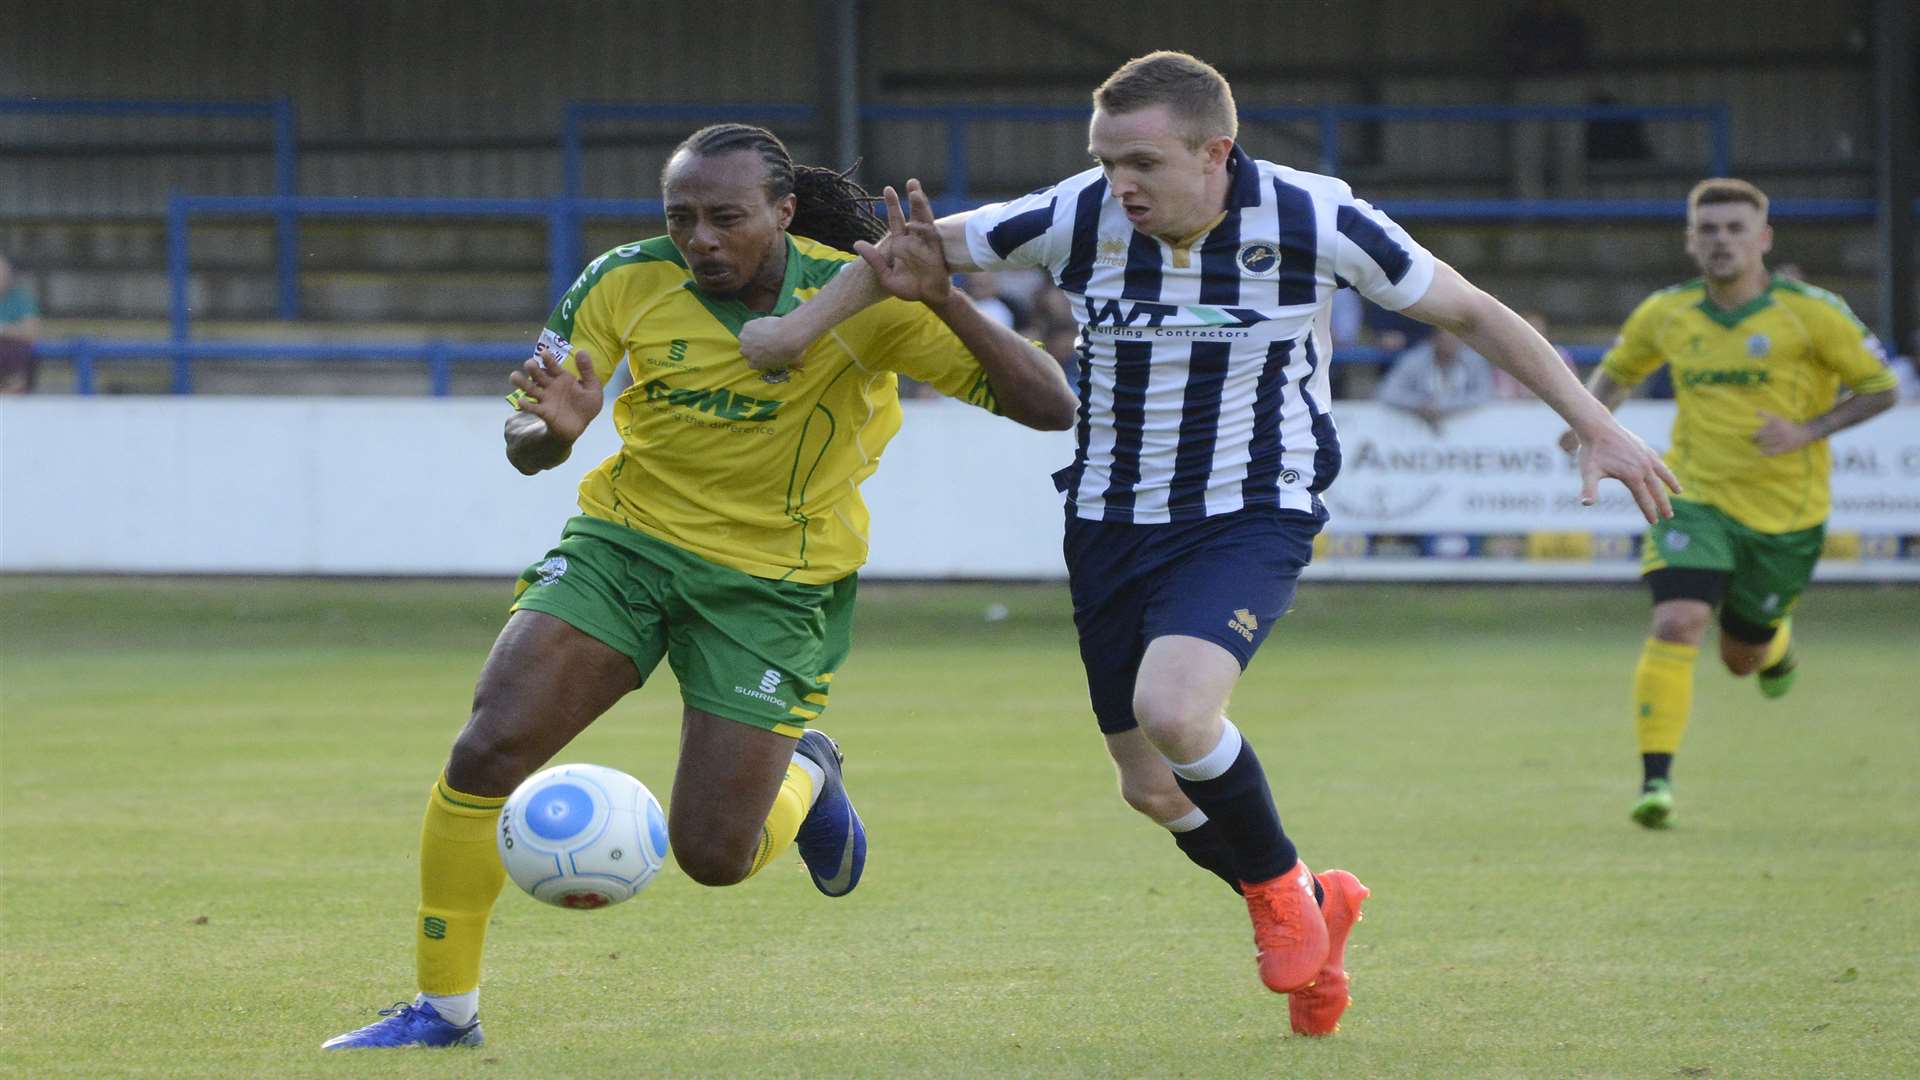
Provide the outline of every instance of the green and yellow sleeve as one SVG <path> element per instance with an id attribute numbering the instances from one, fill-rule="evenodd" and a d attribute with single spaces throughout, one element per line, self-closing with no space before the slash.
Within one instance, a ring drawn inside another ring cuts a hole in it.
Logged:
<path id="1" fill-rule="evenodd" d="M 1614 343 L 1602 358 L 1601 369 L 1615 382 L 1623 386 L 1635 386 L 1666 362 L 1657 345 L 1656 331 L 1664 309 L 1667 293 L 1663 291 L 1645 299 L 1627 319 Z"/>
<path id="2" fill-rule="evenodd" d="M 957 336 L 926 305 L 890 299 L 870 310 L 877 314 L 873 352 L 887 368 L 931 386 L 943 394 L 999 415 L 1003 414 L 983 367 Z"/>
<path id="3" fill-rule="evenodd" d="M 1889 366 L 1879 341 L 1838 296 L 1827 293 L 1822 302 L 1810 305 L 1814 312 L 1808 321 L 1819 363 L 1834 371 L 1855 394 L 1875 393 L 1896 388 L 1898 379 Z"/>

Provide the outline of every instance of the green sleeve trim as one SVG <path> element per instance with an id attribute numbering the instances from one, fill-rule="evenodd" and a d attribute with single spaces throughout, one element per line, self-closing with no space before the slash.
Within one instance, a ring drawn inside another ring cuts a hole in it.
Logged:
<path id="1" fill-rule="evenodd" d="M 1821 302 L 1840 313 L 1851 325 L 1857 328 L 1864 334 L 1870 331 L 1858 318 L 1844 298 L 1828 290 L 1777 275 L 1772 280 L 1772 288 Z"/>

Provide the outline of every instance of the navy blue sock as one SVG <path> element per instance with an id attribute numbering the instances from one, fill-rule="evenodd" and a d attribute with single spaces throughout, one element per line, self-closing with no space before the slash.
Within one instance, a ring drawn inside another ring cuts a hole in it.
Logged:
<path id="1" fill-rule="evenodd" d="M 1218 822 L 1210 819 L 1195 829 L 1172 833 L 1174 841 L 1181 851 L 1196 865 L 1216 875 L 1238 894 L 1242 890 L 1235 874 L 1233 852 Z"/>
<path id="2" fill-rule="evenodd" d="M 1240 881 L 1251 883 L 1265 882 L 1292 869 L 1298 861 L 1295 847 L 1283 831 L 1263 770 L 1251 746 L 1229 725 L 1227 738 L 1240 740 L 1240 750 L 1226 769 L 1206 779 L 1192 779 L 1180 773 L 1193 770 L 1194 766 L 1175 766 L 1176 781 L 1184 793 L 1219 827 L 1233 858 L 1232 869 Z"/>
<path id="3" fill-rule="evenodd" d="M 1643 753 L 1643 790 L 1650 788 L 1654 780 L 1668 780 L 1673 755 L 1669 753 Z"/>

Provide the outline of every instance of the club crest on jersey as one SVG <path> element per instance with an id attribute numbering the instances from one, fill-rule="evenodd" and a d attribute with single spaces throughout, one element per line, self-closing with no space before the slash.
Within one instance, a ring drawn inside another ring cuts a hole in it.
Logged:
<path id="1" fill-rule="evenodd" d="M 1242 245 L 1237 254 L 1237 261 L 1242 270 L 1250 274 L 1263 275 L 1276 271 L 1279 264 L 1279 250 L 1276 243 L 1257 240 Z"/>
<path id="2" fill-rule="evenodd" d="M 1757 333 L 1750 336 L 1746 343 L 1748 355 L 1753 358 L 1765 358 L 1770 352 L 1770 340 L 1765 334 Z"/>
<path id="3" fill-rule="evenodd" d="M 563 556 L 552 556 L 541 563 L 536 569 L 538 576 L 537 585 L 548 586 L 553 584 L 568 571 L 569 565 L 567 558 Z"/>
<path id="4" fill-rule="evenodd" d="M 1128 251 L 1128 242 L 1122 239 L 1110 237 L 1101 239 L 1097 244 L 1094 262 L 1097 266 L 1116 268 L 1125 268 Z"/>

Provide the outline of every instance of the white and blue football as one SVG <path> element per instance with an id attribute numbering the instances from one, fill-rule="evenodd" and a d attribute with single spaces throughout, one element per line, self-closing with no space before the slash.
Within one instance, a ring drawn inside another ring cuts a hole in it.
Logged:
<path id="1" fill-rule="evenodd" d="M 572 764 L 549 767 L 526 779 L 510 796 L 503 809 L 497 835 L 499 853 L 508 874 L 516 884 L 539 901 L 566 908 L 595 909 L 626 901 L 646 887 L 661 870 L 669 849 L 665 816 L 658 801 L 642 782 L 619 770 L 593 764 Z"/>

